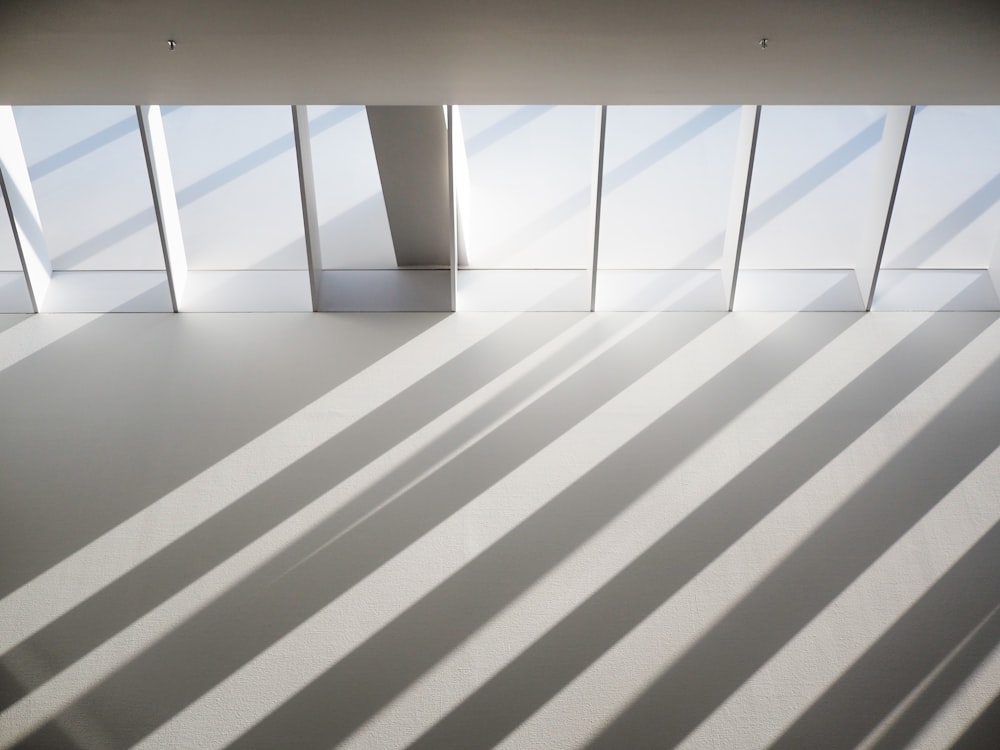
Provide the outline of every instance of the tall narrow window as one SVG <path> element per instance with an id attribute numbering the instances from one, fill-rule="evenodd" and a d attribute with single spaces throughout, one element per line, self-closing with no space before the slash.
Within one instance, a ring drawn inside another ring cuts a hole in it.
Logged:
<path id="1" fill-rule="evenodd" d="M 886 121 L 886 107 L 832 106 L 768 106 L 762 107 L 735 304 L 738 309 L 864 309 L 855 269 L 863 253 L 871 251 L 864 242 L 876 172 L 878 152 Z"/>
<path id="2" fill-rule="evenodd" d="M 162 252 L 135 107 L 126 106 L 29 106 L 13 108 L 53 272 L 45 303 L 45 310 L 171 310 Z"/>
<path id="3" fill-rule="evenodd" d="M 185 301 L 188 310 L 310 310 L 311 304 L 302 213 L 290 106 L 192 106 L 164 108 L 164 125 L 189 269 Z"/>
<path id="4" fill-rule="evenodd" d="M 597 108 L 577 106 L 458 106 L 468 171 L 468 216 L 464 216 L 468 262 L 460 267 L 458 277 L 459 309 L 589 309 L 590 300 L 590 271 L 593 249 L 593 213 L 591 208 Z"/>
<path id="5" fill-rule="evenodd" d="M 723 309 L 729 302 L 724 296 L 720 270 L 732 185 L 741 108 L 734 106 L 614 106 L 608 108 L 606 135 L 596 303 L 597 309 Z"/>
<path id="6" fill-rule="evenodd" d="M 873 309 L 997 309 L 1000 243 L 1000 107 L 954 107 L 932 106 L 916 108 L 884 253 Z"/>
<path id="7" fill-rule="evenodd" d="M 320 286 L 320 309 L 374 311 L 451 310 L 447 170 L 447 131 L 443 107 L 376 107 L 373 112 L 363 106 L 308 106 L 308 116 L 317 213 L 322 259 Z M 415 239 L 415 221 L 434 225 L 438 234 L 427 243 Z M 419 197 L 428 194 L 434 186 L 438 189 L 436 212 L 420 204 Z M 390 195 L 385 194 L 382 170 L 388 176 Z M 397 226 L 391 227 L 389 207 L 391 201 Z M 371 122 L 374 116 L 379 140 L 376 144 Z"/>

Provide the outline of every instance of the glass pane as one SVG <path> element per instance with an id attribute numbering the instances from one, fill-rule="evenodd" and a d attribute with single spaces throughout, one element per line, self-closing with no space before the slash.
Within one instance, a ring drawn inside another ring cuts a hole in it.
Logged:
<path id="1" fill-rule="evenodd" d="M 736 106 L 609 106 L 606 132 L 599 268 L 621 269 L 719 268 L 731 192 L 741 109 Z"/>
<path id="2" fill-rule="evenodd" d="M 741 261 L 743 268 L 853 269 L 857 262 L 866 225 L 878 150 L 885 121 L 886 107 L 824 106 L 764 106 L 761 115 Z"/>
<path id="3" fill-rule="evenodd" d="M 883 259 L 884 268 L 987 268 L 1000 246 L 1000 107 L 922 107 L 915 112 Z"/>
<path id="4" fill-rule="evenodd" d="M 54 270 L 157 270 L 165 268 L 135 109 L 129 106 L 31 106 L 13 108 L 29 171 L 50 258 Z"/>
<path id="5" fill-rule="evenodd" d="M 308 106 L 317 208 L 324 269 L 396 269 L 397 265 L 365 106 Z"/>
<path id="6" fill-rule="evenodd" d="M 595 130 L 595 106 L 463 106 L 459 108 L 468 163 L 470 211 L 468 258 L 469 268 L 522 269 L 582 269 L 590 267 L 593 249 L 593 219 L 590 213 Z"/>
<path id="7" fill-rule="evenodd" d="M 165 129 L 189 267 L 194 270 L 282 269 L 303 269 L 307 266 L 301 205 L 290 106 L 193 106 L 163 109 Z"/>

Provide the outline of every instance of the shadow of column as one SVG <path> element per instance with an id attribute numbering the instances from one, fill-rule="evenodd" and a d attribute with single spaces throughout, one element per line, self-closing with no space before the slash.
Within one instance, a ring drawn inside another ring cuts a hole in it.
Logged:
<path id="1" fill-rule="evenodd" d="M 580 478 L 351 652 L 233 743 L 232 747 L 265 747 L 287 741 L 301 748 L 331 747 L 340 742 L 603 527 L 737 415 L 854 323 L 858 315 L 795 316 Z M 487 746 L 490 727 L 485 725 L 460 740 L 461 746 Z"/>
<path id="2" fill-rule="evenodd" d="M 435 748 L 457 743 L 465 747 L 490 747 L 499 742 L 714 560 L 972 340 L 993 319 L 988 316 L 972 320 L 959 337 L 947 316 L 937 316 L 924 323 L 707 500 L 664 536 L 425 733 L 412 747 Z M 692 681 L 670 679 L 670 698 L 654 693 L 648 702 L 649 711 L 614 726 L 603 746 L 620 747 L 671 746 L 683 736 L 658 734 L 666 722 L 672 727 L 685 726 L 706 712 L 716 696 L 726 694 L 739 684 L 735 670 L 749 666 L 761 649 L 777 647 L 774 637 L 761 634 L 762 644 L 730 662 L 710 657 L 707 644 L 681 673 Z M 724 630 L 734 643 L 742 645 L 747 639 L 732 627 Z M 700 668 L 712 674 L 711 684 L 698 693 L 698 685 L 709 678 L 696 674 Z M 675 698 L 683 708 L 663 710 Z M 781 610 L 760 610 L 763 617 Z M 632 471 L 631 467 L 620 472 L 622 478 Z M 776 623 L 787 627 L 789 618 Z M 642 736 L 630 732 L 646 730 Z"/>

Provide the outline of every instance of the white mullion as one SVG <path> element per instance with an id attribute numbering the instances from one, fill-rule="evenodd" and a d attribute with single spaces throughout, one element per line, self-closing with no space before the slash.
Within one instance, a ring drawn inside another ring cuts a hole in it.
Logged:
<path id="1" fill-rule="evenodd" d="M 870 214 L 861 249 L 863 253 L 855 270 L 866 311 L 871 309 L 880 270 L 915 109 L 913 106 L 895 106 L 888 109 L 878 155 L 878 162 L 875 170 Z"/>
<path id="2" fill-rule="evenodd" d="M 593 251 L 591 273 L 590 304 L 589 308 L 591 312 L 595 311 L 598 273 L 601 212 L 603 192 L 604 162 L 607 118 L 607 106 L 602 104 L 597 114 L 597 136 L 595 140 L 595 152 L 592 177 L 591 209 L 593 218 Z"/>
<path id="3" fill-rule="evenodd" d="M 292 105 L 292 113 L 294 134 L 307 257 L 313 311 L 320 311 L 322 260 L 318 221 L 309 124 L 307 107 L 303 105 Z"/>
<path id="4" fill-rule="evenodd" d="M 167 147 L 161 109 L 158 105 L 139 105 L 136 109 L 158 227 L 172 305 L 175 312 L 182 310 L 188 267 L 184 245 L 179 214 Z"/>
<path id="5" fill-rule="evenodd" d="M 740 130 L 729 216 L 726 229 L 722 268 L 725 297 L 728 311 L 732 311 L 735 297 L 751 186 L 761 109 L 760 105 L 750 105 L 742 107 Z"/>
<path id="6" fill-rule="evenodd" d="M 37 313 L 44 310 L 45 297 L 52 279 L 52 268 L 27 165 L 11 106 L 0 106 L 0 189 L 13 232 L 33 311 Z"/>
<path id="7" fill-rule="evenodd" d="M 456 176 L 456 161 L 455 157 L 457 135 L 456 118 L 457 114 L 454 110 L 454 105 L 448 104 L 446 108 L 448 146 L 447 150 L 448 160 L 448 180 L 449 202 L 450 232 L 449 260 L 450 274 L 449 284 L 450 290 L 450 308 L 453 313 L 457 310 L 457 282 L 459 237 Z"/>

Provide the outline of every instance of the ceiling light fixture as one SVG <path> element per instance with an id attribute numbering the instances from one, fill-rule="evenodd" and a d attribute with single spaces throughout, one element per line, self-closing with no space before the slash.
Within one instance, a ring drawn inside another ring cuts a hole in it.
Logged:
<path id="1" fill-rule="evenodd" d="M 758 43 L 761 49 L 765 49 L 767 48 L 769 43 L 769 39 L 765 37 L 764 37 L 760 39 Z"/>
<path id="2" fill-rule="evenodd" d="M 168 49 L 173 52 L 177 47 L 177 42 L 173 39 L 168 39 L 167 42 Z"/>

